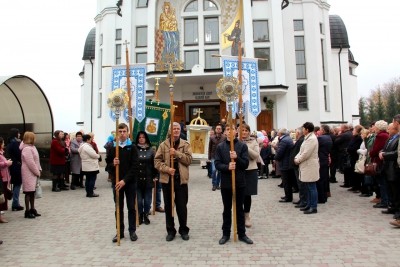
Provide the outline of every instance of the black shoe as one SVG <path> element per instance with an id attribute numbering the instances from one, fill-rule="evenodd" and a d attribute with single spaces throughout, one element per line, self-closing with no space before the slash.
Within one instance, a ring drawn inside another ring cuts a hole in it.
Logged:
<path id="1" fill-rule="evenodd" d="M 59 192 L 62 191 L 58 188 L 54 188 L 53 187 L 52 192 Z"/>
<path id="2" fill-rule="evenodd" d="M 288 203 L 293 201 L 289 199 L 284 198 L 286 199 L 282 199 L 278 201 L 281 203 Z"/>
<path id="3" fill-rule="evenodd" d="M 190 240 L 189 239 L 189 236 L 186 232 L 185 234 L 181 234 L 181 238 L 186 241 Z"/>
<path id="4" fill-rule="evenodd" d="M 299 200 L 297 201 L 293 201 L 292 203 L 296 205 L 300 204 L 302 202 Z"/>
<path id="5" fill-rule="evenodd" d="M 283 188 L 283 184 L 282 183 L 278 185 L 278 187 Z M 273 178 L 274 178 L 274 177 L 273 176 Z"/>
<path id="6" fill-rule="evenodd" d="M 317 213 L 317 209 L 315 208 L 316 209 L 312 208 L 311 208 L 309 209 L 304 211 L 304 214 L 312 214 Z"/>
<path id="7" fill-rule="evenodd" d="M 149 225 L 150 223 L 150 221 L 147 214 L 144 214 L 143 219 L 143 221 L 145 225 Z"/>
<path id="8" fill-rule="evenodd" d="M 36 217 L 38 217 L 42 215 L 38 213 L 36 209 L 31 209 L 30 212 Z"/>
<path id="9" fill-rule="evenodd" d="M 213 184 L 212 191 L 215 191 L 217 187 L 214 185 Z"/>
<path id="10" fill-rule="evenodd" d="M 382 210 L 381 213 L 386 214 L 395 214 L 396 213 L 396 209 L 390 208 L 386 209 L 388 210 Z"/>
<path id="11" fill-rule="evenodd" d="M 388 208 L 388 205 L 380 203 L 373 205 L 374 208 Z"/>
<path id="12" fill-rule="evenodd" d="M 85 196 L 91 198 L 95 197 L 99 197 L 99 194 L 98 194 L 92 193 L 94 194 L 88 194 Z"/>
<path id="13" fill-rule="evenodd" d="M 35 215 L 30 212 L 32 211 L 25 211 L 24 219 L 25 218 L 34 219 L 35 217 Z"/>
<path id="14" fill-rule="evenodd" d="M 72 190 L 76 190 L 76 186 L 72 184 L 71 183 L 70 189 Z"/>
<path id="15" fill-rule="evenodd" d="M 217 190 L 220 190 L 222 188 L 219 186 L 217 186 Z"/>
<path id="16" fill-rule="evenodd" d="M 130 239 L 131 241 L 135 241 L 139 238 L 138 237 L 135 232 L 130 232 Z"/>
<path id="17" fill-rule="evenodd" d="M 253 242 L 250 238 L 245 235 L 241 237 L 239 237 L 239 241 L 245 242 L 247 244 L 253 244 Z"/>
<path id="18" fill-rule="evenodd" d="M 320 200 L 322 201 L 320 201 L 319 199 L 318 204 L 325 204 L 327 202 L 325 201 Z"/>
<path id="19" fill-rule="evenodd" d="M 306 207 L 300 208 L 300 211 L 305 211 L 310 209 L 310 207 L 308 206 L 304 206 Z"/>
<path id="20" fill-rule="evenodd" d="M 223 237 L 219 240 L 219 244 L 221 245 L 223 245 L 231 238 L 228 236 L 222 236 Z"/>
<path id="21" fill-rule="evenodd" d="M 171 241 L 175 238 L 175 235 L 171 234 L 168 234 L 166 237 L 166 241 L 170 242 Z"/>
<path id="22" fill-rule="evenodd" d="M 112 240 L 113 243 L 116 243 L 118 240 L 118 238 L 116 234 L 115 236 Z M 124 238 L 124 236 L 122 233 L 120 236 L 120 239 Z"/>
<path id="23" fill-rule="evenodd" d="M 306 206 L 306 204 L 299 204 L 294 206 L 296 207 L 294 208 L 305 208 Z"/>
<path id="24" fill-rule="evenodd" d="M 12 207 L 12 211 L 19 211 L 24 210 L 24 207 L 20 206 L 16 206 L 18 207 Z"/>
<path id="25" fill-rule="evenodd" d="M 345 188 L 349 188 L 352 186 L 345 184 L 339 186 Z"/>

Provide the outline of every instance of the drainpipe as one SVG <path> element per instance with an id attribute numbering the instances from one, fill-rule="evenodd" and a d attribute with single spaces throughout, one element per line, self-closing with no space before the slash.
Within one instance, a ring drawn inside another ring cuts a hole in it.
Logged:
<path id="1" fill-rule="evenodd" d="M 344 115 L 343 98 L 343 90 L 342 79 L 341 64 L 341 60 L 340 56 L 342 51 L 342 45 L 340 45 L 340 49 L 338 53 L 339 67 L 340 84 L 341 101 L 342 120 L 343 123 L 344 121 Z"/>
<path id="2" fill-rule="evenodd" d="M 90 99 L 91 103 L 90 108 L 90 117 L 91 115 L 90 122 L 90 132 L 93 132 L 93 72 L 94 74 L 92 58 L 90 57 L 89 56 L 89 60 L 91 64 L 91 84 Z"/>

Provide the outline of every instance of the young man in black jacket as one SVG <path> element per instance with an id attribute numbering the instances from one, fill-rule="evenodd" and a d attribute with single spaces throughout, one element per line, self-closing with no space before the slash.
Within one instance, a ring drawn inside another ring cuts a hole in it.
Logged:
<path id="1" fill-rule="evenodd" d="M 124 238 L 124 194 L 127 204 L 128 214 L 129 232 L 131 241 L 136 241 L 138 238 L 135 232 L 136 230 L 136 212 L 135 208 L 136 194 L 136 187 L 138 168 L 138 152 L 136 147 L 129 138 L 129 132 L 128 127 L 124 122 L 118 125 L 119 144 L 114 143 L 113 147 L 107 151 L 106 161 L 112 178 L 112 185 L 114 200 L 115 202 L 116 191 L 119 191 L 120 228 L 120 238 Z M 115 171 L 115 166 L 119 164 L 119 173 L 120 181 L 116 184 Z M 116 157 L 116 146 L 119 145 L 119 158 Z M 117 234 L 112 240 L 112 242 L 117 242 Z"/>
<path id="2" fill-rule="evenodd" d="M 221 194 L 224 208 L 223 213 L 223 223 L 222 227 L 223 235 L 219 242 L 220 245 L 225 244 L 230 238 L 232 219 L 232 171 L 235 171 L 236 202 L 237 222 L 237 228 L 239 240 L 248 244 L 253 244 L 253 242 L 245 233 L 245 217 L 243 205 L 245 194 L 245 188 L 246 184 L 245 179 L 245 172 L 249 164 L 249 158 L 247 145 L 241 142 L 236 138 L 233 139 L 234 145 L 234 151 L 230 151 L 230 143 L 231 137 L 236 135 L 236 131 L 235 126 L 227 124 L 225 128 L 225 135 L 228 138 L 217 146 L 215 154 L 215 168 L 221 172 Z M 231 130 L 233 132 L 231 136 Z M 235 161 L 231 161 L 232 158 Z"/>

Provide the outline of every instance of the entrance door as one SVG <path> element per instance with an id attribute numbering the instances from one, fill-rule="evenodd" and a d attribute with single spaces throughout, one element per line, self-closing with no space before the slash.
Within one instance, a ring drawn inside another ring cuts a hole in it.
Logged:
<path id="1" fill-rule="evenodd" d="M 184 104 L 185 103 L 181 102 L 174 101 L 174 105 L 177 106 L 174 111 L 174 121 L 180 123 L 181 121 L 185 122 L 185 111 Z"/>
<path id="2" fill-rule="evenodd" d="M 269 132 L 272 130 L 273 126 L 273 112 L 268 110 L 264 110 L 258 115 L 257 120 L 257 129 L 260 130 L 264 130 L 268 132 Z"/>
<path id="3" fill-rule="evenodd" d="M 212 104 L 208 105 L 190 105 L 189 108 L 189 122 L 194 119 L 198 116 L 196 112 L 198 108 L 200 108 L 202 112 L 200 115 L 201 118 L 205 120 L 208 124 L 208 125 L 213 126 L 217 125 L 220 121 L 220 105 L 216 104 Z"/>

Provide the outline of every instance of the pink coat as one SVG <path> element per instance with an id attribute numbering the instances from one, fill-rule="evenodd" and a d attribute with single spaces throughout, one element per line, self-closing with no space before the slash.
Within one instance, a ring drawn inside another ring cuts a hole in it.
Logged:
<path id="1" fill-rule="evenodd" d="M 7 159 L 3 156 L 4 151 L 0 151 L 0 170 L 3 182 L 8 182 L 12 179 L 11 178 L 8 165 L 7 163 Z"/>
<path id="2" fill-rule="evenodd" d="M 33 192 L 36 190 L 36 186 L 37 180 L 40 175 L 42 169 L 41 168 L 38 151 L 34 145 L 24 144 L 22 141 L 20 145 L 21 155 L 21 163 L 22 161 L 21 171 L 23 191 L 26 192 Z"/>

